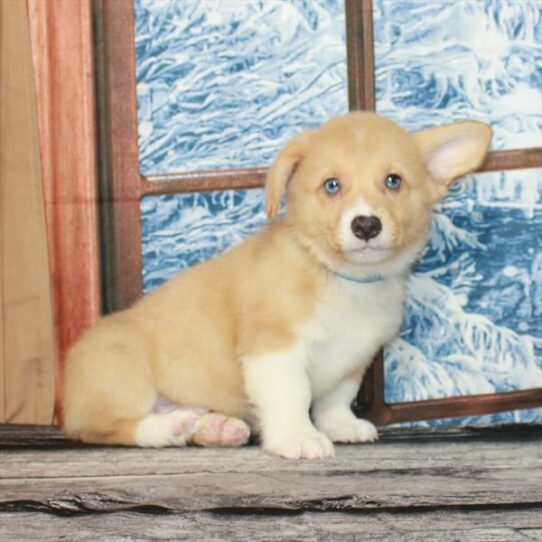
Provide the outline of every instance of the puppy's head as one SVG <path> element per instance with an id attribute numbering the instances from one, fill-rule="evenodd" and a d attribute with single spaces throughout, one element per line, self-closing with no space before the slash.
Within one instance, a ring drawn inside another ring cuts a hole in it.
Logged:
<path id="1" fill-rule="evenodd" d="M 477 168 L 486 156 L 492 133 L 488 125 L 478 122 L 462 122 L 409 134 L 392 121 L 372 113 L 356 112 L 332 119 L 316 131 L 303 133 L 290 141 L 279 154 L 269 171 L 266 187 L 266 210 L 270 218 L 276 216 L 283 193 L 287 192 L 286 219 L 306 246 L 330 267 L 335 269 L 346 266 L 380 267 L 403 259 L 409 264 L 418 254 L 426 239 L 431 215 L 431 206 L 446 194 L 448 187 L 453 180 Z"/>

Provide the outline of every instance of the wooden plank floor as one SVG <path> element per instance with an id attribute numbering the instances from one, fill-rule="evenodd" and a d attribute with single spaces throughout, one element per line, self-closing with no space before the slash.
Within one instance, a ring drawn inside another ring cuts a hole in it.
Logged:
<path id="1" fill-rule="evenodd" d="M 82 446 L 65 440 L 55 428 L 0 426 L 0 541 L 42 540 L 258 540 L 443 541 L 542 541 L 542 428 L 520 427 L 503 429 L 430 431 L 383 430 L 379 443 L 354 446 L 337 446 L 337 458 L 324 461 L 288 461 L 266 455 L 255 446 L 232 450 L 190 448 L 154 450 Z"/>

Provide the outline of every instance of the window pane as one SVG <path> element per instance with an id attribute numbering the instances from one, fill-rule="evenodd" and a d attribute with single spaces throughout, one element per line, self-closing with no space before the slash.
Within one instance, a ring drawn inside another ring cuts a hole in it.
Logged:
<path id="1" fill-rule="evenodd" d="M 374 0 L 377 111 L 396 120 L 409 129 L 416 129 L 468 118 L 490 121 L 495 130 L 494 149 L 542 146 L 542 3 L 538 0 L 474 0 L 404 1 Z"/>
<path id="2" fill-rule="evenodd" d="M 346 60 L 344 6 L 342 0 L 283 0 L 279 1 L 257 0 L 135 0 L 136 30 L 136 61 L 139 129 L 140 169 L 143 174 L 267 165 L 285 140 L 303 129 L 317 126 L 327 118 L 347 111 Z"/>
<path id="3" fill-rule="evenodd" d="M 261 227 L 266 221 L 262 189 L 253 190 L 236 190 L 156 196 L 149 196 L 142 199 L 141 207 L 142 227 L 143 273 L 144 293 L 148 293 L 160 284 L 180 271 L 207 259 L 238 243 Z"/>
<path id="4" fill-rule="evenodd" d="M 407 316 L 400 337 L 387 349 L 385 358 L 386 400 L 391 402 L 508 391 L 542 386 L 542 170 L 519 170 L 509 172 L 474 175 L 453 185 L 451 193 L 436 210 L 435 219 L 427 249 L 410 282 Z M 515 415 L 508 413 L 496 417 L 502 421 L 512 421 Z M 542 409 L 530 413 L 542 422 Z"/>

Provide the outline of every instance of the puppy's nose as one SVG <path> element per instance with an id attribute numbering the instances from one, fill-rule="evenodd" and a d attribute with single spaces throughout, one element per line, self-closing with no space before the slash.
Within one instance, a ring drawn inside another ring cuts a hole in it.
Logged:
<path id="1" fill-rule="evenodd" d="M 378 236 L 382 229 L 382 224 L 379 218 L 375 216 L 356 216 L 351 223 L 351 227 L 352 231 L 357 238 L 367 241 Z"/>

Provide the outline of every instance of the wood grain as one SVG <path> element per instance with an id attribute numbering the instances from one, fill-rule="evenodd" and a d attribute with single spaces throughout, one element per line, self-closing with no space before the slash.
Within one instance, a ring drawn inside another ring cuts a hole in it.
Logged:
<path id="1" fill-rule="evenodd" d="M 540 506 L 542 502 L 541 486 L 542 482 L 541 432 L 533 429 L 516 432 L 511 429 L 493 433 L 482 439 L 465 436 L 450 440 L 419 432 L 417 438 L 394 438 L 394 431 L 384 432 L 381 441 L 375 444 L 352 446 L 337 446 L 337 458 L 324 461 L 289 461 L 266 455 L 258 448 L 224 449 L 171 448 L 162 450 L 81 446 L 63 449 L 11 449 L 0 446 L 1 477 L 0 482 L 0 511 L 49 509 L 58 513 L 107 512 L 148 509 L 173 513 L 204 511 L 242 511 L 246 513 L 320 511 L 427 511 L 434 508 L 483 507 L 490 509 L 513 506 Z"/>
<path id="2" fill-rule="evenodd" d="M 93 540 L 100 539 L 133 540 L 187 539 L 192 540 L 310 540 L 421 541 L 524 542 L 536 540 L 542 531 L 542 458 L 540 454 L 542 431 L 534 426 L 513 426 L 508 428 L 419 430 L 384 429 L 377 444 L 337 447 L 337 458 L 324 461 L 290 461 L 268 456 L 255 446 L 238 449 L 146 449 L 88 446 L 67 441 L 55 427 L 0 426 L 0 540 Z"/>
<path id="3" fill-rule="evenodd" d="M 56 541 L 60 539 L 76 540 L 172 540 L 213 541 L 236 540 L 280 542 L 285 541 L 305 542 L 318 540 L 337 541 L 398 542 L 396 541 L 421 542 L 531 542 L 541 538 L 535 538 L 533 533 L 540 532 L 542 521 L 540 513 L 536 510 L 433 512 L 416 514 L 386 513 L 375 515 L 362 514 L 318 513 L 309 512 L 297 515 L 242 515 L 199 513 L 190 513 L 175 515 L 128 513 L 117 513 L 71 517 L 56 517 L 48 514 L 16 513 L 1 514 L 0 537 L 10 540 L 39 540 L 43 542 Z"/>
<path id="4" fill-rule="evenodd" d="M 347 58 L 349 110 L 365 110 L 376 111 L 375 84 L 374 45 L 373 34 L 373 11 L 372 0 L 346 0 L 345 4 L 346 26 Z"/>
<path id="5" fill-rule="evenodd" d="M 96 173 L 95 116 L 91 0 L 48 2 L 40 0 L 28 0 L 38 108 L 44 189 L 48 234 L 50 263 L 54 294 L 55 324 L 59 358 L 57 376 L 57 415 L 60 410 L 62 363 L 67 350 L 84 330 L 97 320 L 100 309 L 100 295 Z"/>
<path id="6" fill-rule="evenodd" d="M 406 421 L 411 421 L 444 418 L 448 417 L 484 415 L 497 412 L 542 407 L 542 388 L 535 388 L 510 392 L 474 395 L 405 403 L 387 404 L 391 414 L 390 423 L 400 423 Z"/>
<path id="7" fill-rule="evenodd" d="M 149 175 L 141 177 L 141 185 L 139 189 L 143 196 L 148 195 L 171 194 L 191 192 L 201 192 L 217 190 L 261 188 L 264 186 L 267 168 L 244 168 L 235 169 Z M 494 151 L 489 153 L 487 158 L 478 171 L 479 173 L 519 169 L 542 168 L 542 148 L 527 148 L 514 150 Z"/>
<path id="8" fill-rule="evenodd" d="M 380 439 L 388 443 L 415 442 L 421 443 L 443 441 L 466 441 L 475 442 L 498 441 L 504 437 L 518 441 L 537 439 L 542 436 L 542 426 L 533 424 L 516 424 L 505 426 L 474 426 L 417 428 L 396 426 L 379 428 Z M 30 449 L 39 450 L 76 448 L 81 449 L 97 449 L 110 450 L 110 447 L 84 445 L 65 437 L 58 426 L 21 425 L 14 424 L 0 425 L 0 451 Z"/>
<path id="9" fill-rule="evenodd" d="M 506 411 L 542 407 L 542 388 L 537 388 L 498 393 L 469 395 L 399 403 L 385 403 L 383 387 L 384 379 L 382 358 L 378 356 L 367 376 L 367 392 L 360 392 L 357 402 L 354 406 L 354 410 L 358 416 L 366 418 L 379 425 L 426 420 L 466 416 L 474 416 Z"/>
<path id="10" fill-rule="evenodd" d="M 67 448 L 60 454 L 57 449 L 2 450 L 2 483 L 21 479 L 46 480 L 70 478 L 79 478 L 83 476 L 101 477 L 136 476 L 145 477 L 200 474 L 205 464 L 205 475 L 222 475 L 240 473 L 299 475 L 314 475 L 320 465 L 325 469 L 325 476 L 372 475 L 379 478 L 383 473 L 407 475 L 427 473 L 444 475 L 481 473 L 503 468 L 507 465 L 512 455 L 516 455 L 515 468 L 528 469 L 542 464 L 542 457 L 536 458 L 536 449 L 541 443 L 539 438 L 522 438 L 511 444 L 508 437 L 503 445 L 507 450 L 505 454 L 496 443 L 498 439 L 467 439 L 455 440 L 429 439 L 392 440 L 383 432 L 380 443 L 375 445 L 337 446 L 337 458 L 324 461 L 288 461 L 265 454 L 256 445 L 237 450 L 187 448 L 183 449 L 170 448 L 158 450 L 150 449 L 75 446 Z M 532 482 L 542 482 L 542 475 Z M 468 456 L 463 458 L 464 450 L 469 450 Z"/>
<path id="11" fill-rule="evenodd" d="M 102 222 L 102 243 L 105 256 L 103 269 L 104 275 L 104 311 L 109 312 L 127 308 L 142 295 L 142 259 L 140 211 L 141 181 L 138 170 L 137 103 L 136 95 L 134 13 L 133 0 L 97 0 L 93 3 L 96 22 L 97 42 L 97 77 L 99 116 L 99 135 L 102 163 L 100 174 L 100 187 Z"/>
<path id="12" fill-rule="evenodd" d="M 236 169 L 194 172 L 183 174 L 165 174 L 143 177 L 141 190 L 143 195 L 173 194 L 177 193 L 200 192 L 221 190 L 260 188 L 264 186 L 267 168 L 245 168 Z"/>
<path id="13" fill-rule="evenodd" d="M 490 152 L 478 172 L 485 172 L 535 168 L 542 168 L 542 147 L 532 147 L 534 148 L 515 149 Z"/>

